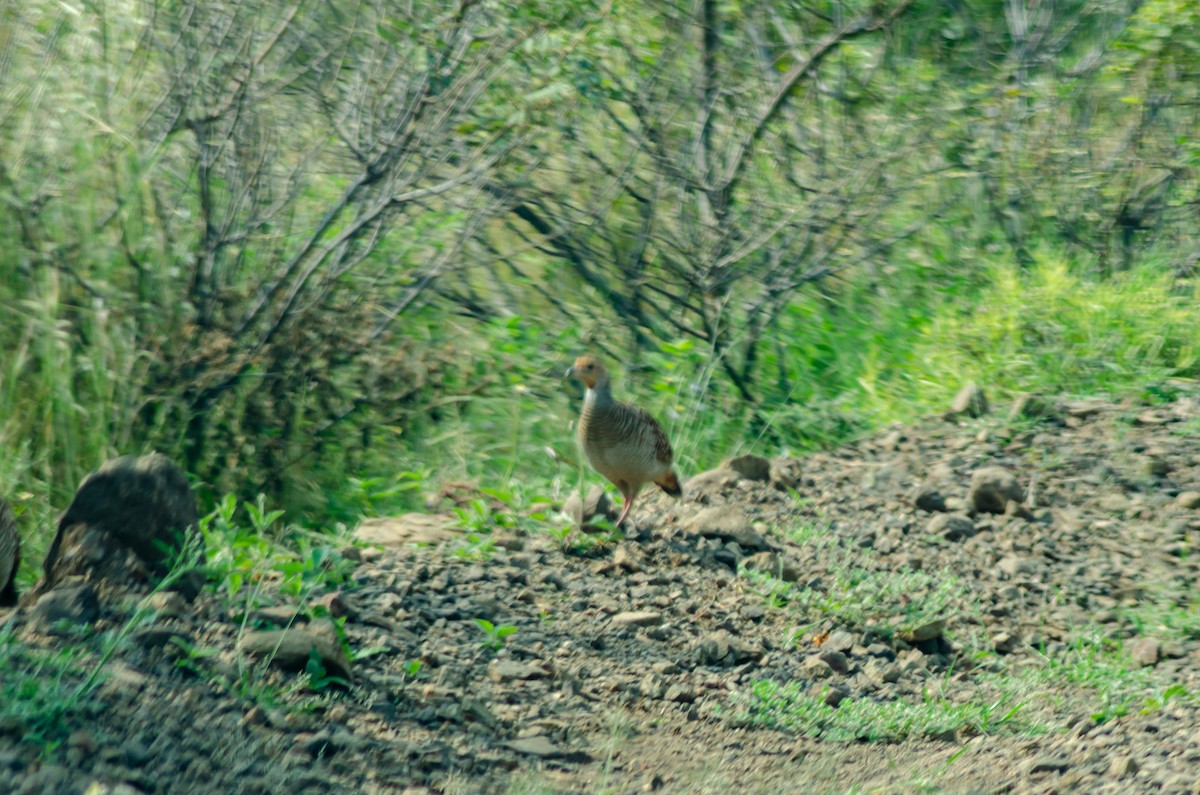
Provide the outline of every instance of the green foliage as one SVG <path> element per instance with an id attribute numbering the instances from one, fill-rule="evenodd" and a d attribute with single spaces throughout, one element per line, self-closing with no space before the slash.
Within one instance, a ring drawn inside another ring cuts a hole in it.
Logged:
<path id="1" fill-rule="evenodd" d="M 293 526 L 281 527 L 278 523 L 285 513 L 280 510 L 268 510 L 263 494 L 254 502 L 240 502 L 231 494 L 225 496 L 213 511 L 200 519 L 200 529 L 206 544 L 209 578 L 217 581 L 217 588 L 228 600 L 242 602 L 248 608 L 259 606 L 265 584 L 270 583 L 278 592 L 296 599 L 302 605 L 306 595 L 319 588 L 331 589 L 341 586 L 356 565 L 341 554 L 338 547 L 350 543 L 344 527 L 332 533 L 318 533 Z M 247 521 L 239 522 L 239 508 Z"/>
<path id="2" fill-rule="evenodd" d="M 1130 659 L 1119 643 L 1095 630 L 1096 634 L 1086 634 L 1086 630 L 1062 652 L 1043 656 L 1041 666 L 1024 671 L 1020 676 L 997 683 L 1009 689 L 1020 689 L 1031 694 L 1066 688 L 1071 698 L 1087 708 L 1093 721 L 1103 723 L 1136 711 L 1154 711 L 1173 698 L 1195 699 L 1184 687 L 1174 682 L 1168 682 L 1152 668 L 1140 667 Z"/>
<path id="3" fill-rule="evenodd" d="M 859 698 L 846 698 L 833 707 L 811 683 L 758 681 L 733 697 L 731 718 L 741 723 L 778 728 L 829 741 L 899 741 L 910 737 L 941 736 L 948 732 L 1028 734 L 1056 730 L 1064 716 L 1086 710 L 1095 723 L 1103 723 L 1134 712 L 1151 713 L 1178 699 L 1192 704 L 1195 694 L 1152 668 L 1137 667 L 1126 655 L 1119 644 L 1104 636 L 1084 633 L 1067 647 L 1041 655 L 1037 664 L 989 673 L 985 665 L 959 684 L 953 701 L 940 696 L 935 682 L 926 686 L 920 700 Z"/>
<path id="4" fill-rule="evenodd" d="M 55 651 L 46 651 L 29 646 L 16 639 L 10 626 L 0 629 L 0 665 L 6 673 L 0 683 L 0 718 L 20 728 L 27 740 L 41 745 L 50 751 L 62 740 L 62 721 L 87 693 L 81 692 L 80 684 L 86 677 L 92 659 L 81 647 L 70 645 Z M 92 687 L 99 681 L 93 680 Z"/>
<path id="5" fill-rule="evenodd" d="M 815 525 L 801 523 L 788 533 L 794 542 L 818 550 L 822 568 L 810 570 L 810 574 L 816 581 L 811 587 L 785 582 L 770 572 L 742 570 L 741 575 L 754 591 L 762 595 L 769 608 L 794 610 L 806 626 L 826 621 L 833 626 L 871 632 L 886 637 L 915 630 L 931 622 L 974 613 L 978 608 L 967 586 L 948 570 L 926 572 L 880 565 L 872 551 L 843 543 L 827 534 L 818 532 Z"/>
<path id="6" fill-rule="evenodd" d="M 830 580 L 818 588 L 800 590 L 792 596 L 796 606 L 810 615 L 831 619 L 838 625 L 873 629 L 887 635 L 914 630 L 935 620 L 950 618 L 969 593 L 967 587 L 949 572 L 929 573 L 909 570 L 893 571 L 872 571 L 855 567 L 846 567 L 835 571 Z"/>
<path id="7" fill-rule="evenodd" d="M 899 741 L 910 738 L 938 737 L 960 731 L 978 734 L 1010 733 L 1030 730 L 1018 718 L 1023 705 L 1004 699 L 988 703 L 956 703 L 927 693 L 922 701 L 913 703 L 902 700 L 879 701 L 868 698 L 846 698 L 835 707 L 827 704 L 822 694 L 809 694 L 804 683 L 792 682 L 783 685 L 760 679 L 735 701 L 735 720 L 746 724 L 788 730 L 804 736 L 838 742 L 857 741 Z"/>
<path id="8" fill-rule="evenodd" d="M 0 720 L 11 720 L 11 726 L 20 732 L 24 740 L 41 745 L 43 752 L 53 751 L 65 736 L 67 723 L 88 704 L 92 695 L 105 678 L 109 661 L 127 642 L 131 633 L 154 615 L 147 601 L 143 600 L 119 626 L 97 635 L 80 626 L 70 643 L 54 651 L 39 648 L 17 639 L 11 624 L 0 626 L 0 670 L 5 671 L 0 683 Z M 171 590 L 182 577 L 196 568 L 199 558 L 199 543 L 178 550 L 167 572 L 150 593 Z"/>
<path id="9" fill-rule="evenodd" d="M 419 490 L 429 482 L 429 471 L 413 472 L 406 471 L 397 473 L 389 477 L 349 477 L 345 491 L 339 491 L 331 495 L 330 513 L 336 517 L 374 517 L 390 515 L 405 510 L 412 510 L 419 507 Z"/>
<path id="10" fill-rule="evenodd" d="M 493 651 L 498 651 L 504 647 L 507 638 L 519 631 L 516 626 L 509 624 L 496 625 L 484 618 L 476 618 L 475 623 L 485 637 L 481 642 L 484 648 Z"/>
<path id="11" fill-rule="evenodd" d="M 350 683 L 343 678 L 328 674 L 317 649 L 312 649 L 309 653 L 304 672 L 307 678 L 307 687 L 317 693 L 328 691 L 332 686 L 344 690 L 350 688 Z"/>

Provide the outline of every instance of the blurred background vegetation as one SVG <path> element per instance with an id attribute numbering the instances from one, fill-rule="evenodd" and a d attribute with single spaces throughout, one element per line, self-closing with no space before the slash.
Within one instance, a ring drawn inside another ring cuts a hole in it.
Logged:
<path id="1" fill-rule="evenodd" d="M 438 0 L 414 3 L 247 0 L 0 0 L 0 493 L 29 515 L 23 526 L 35 548 L 84 475 L 108 456 L 159 449 L 184 464 L 202 496 L 259 494 L 313 523 L 420 505 L 425 494 L 455 482 L 560 493 L 577 482 L 569 424 L 578 407 L 560 375 L 575 354 L 591 350 L 617 363 L 619 388 L 661 416 L 689 473 L 735 451 L 779 452 L 832 444 L 876 425 L 944 407 L 953 392 L 972 379 L 993 392 L 1124 393 L 1200 372 L 1200 195 L 1200 9 L 1190 0 L 865 0 L 639 2 Z"/>

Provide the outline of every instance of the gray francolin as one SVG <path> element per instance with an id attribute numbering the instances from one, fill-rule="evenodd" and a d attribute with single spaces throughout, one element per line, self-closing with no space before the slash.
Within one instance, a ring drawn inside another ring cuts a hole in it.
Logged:
<path id="1" fill-rule="evenodd" d="M 565 374 L 580 381 L 586 388 L 584 404 L 577 428 L 577 436 L 580 447 L 592 466 L 620 490 L 624 498 L 624 505 L 617 522 L 618 527 L 626 519 L 638 493 L 645 484 L 653 482 L 673 497 L 680 497 L 682 492 L 673 464 L 673 451 L 662 426 L 643 408 L 613 399 L 609 374 L 604 366 L 592 356 L 581 356 Z"/>

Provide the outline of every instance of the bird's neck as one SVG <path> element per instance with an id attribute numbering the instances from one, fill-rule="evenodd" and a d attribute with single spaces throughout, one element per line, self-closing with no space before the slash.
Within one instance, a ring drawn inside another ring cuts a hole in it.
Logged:
<path id="1" fill-rule="evenodd" d="M 613 403 L 610 385 L 606 380 L 598 383 L 593 387 L 587 389 L 585 396 L 585 409 L 605 408 Z"/>

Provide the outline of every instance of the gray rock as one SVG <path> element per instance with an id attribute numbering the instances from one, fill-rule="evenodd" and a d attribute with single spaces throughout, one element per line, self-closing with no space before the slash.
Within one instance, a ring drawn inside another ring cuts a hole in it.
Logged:
<path id="1" fill-rule="evenodd" d="M 941 618 L 937 618 L 919 625 L 911 630 L 898 633 L 898 637 L 907 642 L 912 643 L 918 643 L 928 641 L 942 636 L 946 626 L 946 620 Z"/>
<path id="2" fill-rule="evenodd" d="M 184 616 L 189 612 L 187 602 L 179 592 L 171 590 L 154 592 L 141 601 L 139 608 L 154 613 L 158 616 L 176 618 Z"/>
<path id="3" fill-rule="evenodd" d="M 744 560 L 742 565 L 746 570 L 762 572 L 785 582 L 795 582 L 799 580 L 802 573 L 801 569 L 795 564 L 785 559 L 773 552 L 763 551 L 754 554 Z"/>
<path id="4" fill-rule="evenodd" d="M 354 531 L 354 540 L 374 546 L 396 548 L 417 544 L 438 544 L 459 536 L 458 517 L 451 514 L 431 514 L 411 512 L 387 517 L 365 517 Z M 359 550 L 359 558 L 374 550 Z"/>
<path id="5" fill-rule="evenodd" d="M 1041 756 L 1031 761 L 1028 765 L 1026 769 L 1029 774 L 1033 774 L 1054 772 L 1059 773 L 1064 772 L 1072 766 L 1070 760 L 1065 757 L 1057 756 Z"/>
<path id="6" fill-rule="evenodd" d="M 1143 637 L 1135 640 L 1132 644 L 1130 650 L 1130 657 L 1138 667 L 1151 667 L 1157 665 L 1161 657 L 1161 645 L 1158 639 Z"/>
<path id="7" fill-rule="evenodd" d="M 1000 560 L 997 564 L 997 569 L 1003 574 L 1011 578 L 1020 575 L 1029 576 L 1037 573 L 1038 566 L 1035 560 L 1014 555 L 1008 555 Z"/>
<path id="8" fill-rule="evenodd" d="M 880 658 L 889 661 L 895 660 L 895 652 L 888 644 L 880 642 L 874 642 L 867 646 L 866 653 L 872 657 Z"/>
<path id="9" fill-rule="evenodd" d="M 823 661 L 827 664 L 832 671 L 841 674 L 845 674 L 849 672 L 852 666 L 848 657 L 840 651 L 829 649 L 823 649 L 818 656 Z"/>
<path id="10" fill-rule="evenodd" d="M 1142 459 L 1142 467 L 1145 474 L 1151 478 L 1164 478 L 1168 476 L 1172 470 L 1172 465 L 1166 457 L 1160 454 L 1149 453 Z"/>
<path id="11" fill-rule="evenodd" d="M 1018 650 L 1022 645 L 1020 637 L 1012 633 L 1006 631 L 1002 631 L 994 634 L 991 638 L 991 644 L 993 649 L 999 654 L 1010 654 Z"/>
<path id="12" fill-rule="evenodd" d="M 931 518 L 928 527 L 928 532 L 933 535 L 940 536 L 949 541 L 959 541 L 973 536 L 976 532 L 975 523 L 967 516 L 958 514 L 942 513 Z"/>
<path id="13" fill-rule="evenodd" d="M 627 543 L 621 543 L 614 549 L 612 561 L 613 566 L 631 573 L 639 572 L 643 570 L 640 560 L 640 555 Z"/>
<path id="14" fill-rule="evenodd" d="M 1200 508 L 1200 491 L 1183 491 L 1176 496 L 1175 503 L 1180 507 L 1186 509 L 1193 509 Z"/>
<path id="15" fill-rule="evenodd" d="M 825 688 L 822 695 L 822 701 L 827 705 L 835 708 L 839 706 L 844 700 L 850 696 L 850 692 L 846 688 L 834 685 Z"/>
<path id="16" fill-rule="evenodd" d="M 943 512 L 947 510 L 946 500 L 939 490 L 933 486 L 928 484 L 924 484 L 915 491 L 913 498 L 913 503 L 918 509 L 930 512 Z"/>
<path id="17" fill-rule="evenodd" d="M 294 627 L 289 629 L 254 632 L 248 632 L 242 638 L 239 646 L 244 652 L 267 659 L 272 666 L 284 670 L 297 672 L 306 670 L 311 655 L 315 654 L 327 675 L 337 677 L 349 682 L 353 681 L 350 664 L 340 644 L 328 634 L 311 629 Z"/>
<path id="18" fill-rule="evenodd" d="M 546 678 L 549 674 L 545 667 L 536 663 L 530 663 L 508 659 L 503 660 L 494 660 L 488 667 L 488 677 L 497 682 L 506 682 L 519 680 L 528 681 Z"/>
<path id="19" fill-rule="evenodd" d="M 972 475 L 968 498 L 970 504 L 976 513 L 986 513 L 1003 514 L 1010 500 L 1020 503 L 1025 500 L 1025 495 L 1015 476 L 1005 468 L 989 466 L 976 470 Z"/>
<path id="20" fill-rule="evenodd" d="M 944 511 L 950 512 L 967 513 L 972 510 L 971 504 L 967 499 L 959 497 L 946 497 Z"/>
<path id="21" fill-rule="evenodd" d="M 957 394 L 951 404 L 951 413 L 955 415 L 966 415 L 972 418 L 977 418 L 986 414 L 989 410 L 987 398 L 983 390 L 976 384 L 972 383 L 963 387 Z"/>
<path id="22" fill-rule="evenodd" d="M 892 664 L 882 665 L 881 676 L 882 683 L 894 683 L 899 681 L 902 676 L 902 670 L 898 665 Z"/>
<path id="23" fill-rule="evenodd" d="M 1109 493 L 1101 496 L 1098 502 L 1099 508 L 1104 512 L 1122 516 L 1131 508 L 1131 500 L 1123 494 L 1115 493 Z"/>
<path id="24" fill-rule="evenodd" d="M 819 680 L 828 678 L 833 675 L 834 670 L 827 661 L 816 655 L 807 658 L 800 666 L 802 672 L 806 677 Z"/>
<path id="25" fill-rule="evenodd" d="M 733 505 L 721 505 L 703 509 L 681 524 L 685 531 L 696 533 L 707 538 L 716 538 L 726 541 L 735 541 L 743 550 L 756 551 L 768 550 L 769 546 L 763 536 L 754 529 L 749 518 L 743 510 Z"/>
<path id="26" fill-rule="evenodd" d="M 708 634 L 696 642 L 694 646 L 695 657 L 700 664 L 730 666 L 758 659 L 761 655 L 757 649 L 735 637 L 729 631 L 721 629 Z"/>
<path id="27" fill-rule="evenodd" d="M 139 739 L 135 737 L 125 741 L 121 746 L 121 751 L 124 759 L 127 764 L 132 767 L 141 767 L 147 764 L 153 759 L 154 755 L 148 746 Z"/>
<path id="28" fill-rule="evenodd" d="M 853 648 L 855 641 L 854 635 L 848 632 L 839 629 L 838 631 L 832 632 L 822 645 L 822 648 L 844 653 L 848 652 Z"/>
<path id="29" fill-rule="evenodd" d="M 91 624 L 99 615 L 99 602 L 95 591 L 91 585 L 84 583 L 72 586 L 65 585 L 40 596 L 29 612 L 28 618 L 32 627 L 41 634 L 63 634 L 62 625 Z"/>
<path id="30" fill-rule="evenodd" d="M 861 489 L 869 496 L 882 496 L 899 493 L 904 493 L 910 488 L 913 477 L 909 460 L 903 455 L 868 470 L 861 480 Z"/>
<path id="31" fill-rule="evenodd" d="M 628 611 L 614 614 L 609 621 L 616 627 L 627 627 L 631 626 L 640 627 L 650 627 L 662 625 L 663 617 L 661 613 L 653 611 Z"/>
<path id="32" fill-rule="evenodd" d="M 542 734 L 518 739 L 504 743 L 506 747 L 518 752 L 544 759 L 570 759 L 583 761 L 589 758 L 586 754 L 579 752 L 565 752 Z"/>
<path id="33" fill-rule="evenodd" d="M 1111 759 L 1108 771 L 1110 776 L 1117 778 L 1124 778 L 1136 774 L 1140 769 L 1138 763 L 1130 756 L 1126 754 L 1118 754 Z"/>
<path id="34" fill-rule="evenodd" d="M 768 459 L 754 455 L 741 455 L 722 462 L 721 467 L 736 472 L 740 479 L 765 482 L 771 479 L 771 463 Z"/>
<path id="35" fill-rule="evenodd" d="M 613 510 L 613 505 L 605 489 L 598 484 L 594 484 L 589 488 L 586 498 L 581 498 L 577 491 L 572 493 L 564 505 L 564 511 L 578 523 L 585 523 L 596 517 L 602 517 L 612 520 L 616 515 Z"/>
<path id="36" fill-rule="evenodd" d="M 673 683 L 665 690 L 664 700 L 677 703 L 693 703 L 696 699 L 696 693 L 694 689 L 686 685 L 679 683 Z"/>
<path id="37" fill-rule="evenodd" d="M 70 505 L 58 523 L 58 529 L 45 558 L 43 579 L 37 590 L 44 593 L 68 576 L 81 575 L 93 580 L 106 580 L 124 585 L 157 581 L 166 571 L 173 555 L 186 545 L 196 553 L 196 563 L 203 563 L 203 545 L 199 542 L 196 503 L 185 474 L 165 456 L 158 453 L 139 457 L 127 456 L 108 461 L 84 479 Z"/>
<path id="38" fill-rule="evenodd" d="M 738 473 L 730 469 L 724 468 L 718 468 L 700 473 L 688 479 L 685 484 L 689 495 L 694 495 L 719 493 L 728 487 L 735 485 L 739 479 Z"/>

